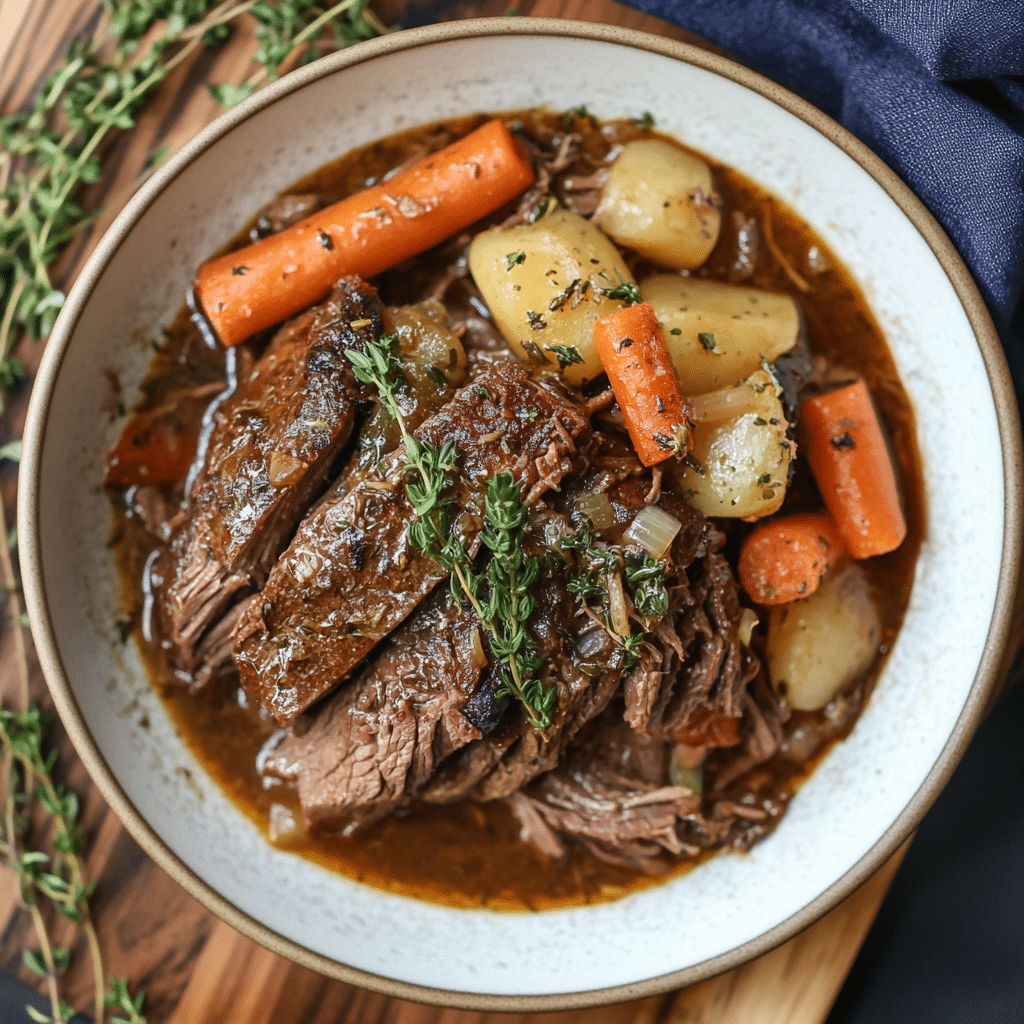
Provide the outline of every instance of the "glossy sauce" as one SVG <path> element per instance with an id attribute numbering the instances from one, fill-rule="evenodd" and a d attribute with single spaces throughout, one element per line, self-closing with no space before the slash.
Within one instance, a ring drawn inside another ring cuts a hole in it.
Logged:
<path id="1" fill-rule="evenodd" d="M 793 294 L 804 309 L 810 350 L 864 375 L 888 427 L 902 480 L 909 535 L 897 552 L 861 563 L 869 575 L 882 618 L 881 654 L 869 678 L 821 714 L 795 714 L 786 728 L 793 751 L 811 733 L 825 737 L 809 759 L 790 760 L 784 751 L 751 772 L 766 773 L 779 802 L 784 803 L 832 743 L 849 731 L 897 632 L 907 604 L 923 526 L 923 491 L 911 408 L 881 334 L 858 288 L 827 247 L 791 210 L 734 170 L 712 164 L 716 185 L 724 200 L 721 239 L 700 275 L 727 281 L 736 258 L 733 210 L 758 220 L 764 237 L 766 220 L 776 248 L 813 287 L 800 291 L 765 245 L 753 275 L 743 282 L 757 288 Z M 571 843 L 563 861 L 548 860 L 519 838 L 519 824 L 503 802 L 484 804 L 468 801 L 442 807 L 417 803 L 361 830 L 356 837 L 299 835 L 279 844 L 341 873 L 386 890 L 454 906 L 536 910 L 612 899 L 690 869 L 695 861 L 658 861 L 654 875 L 606 864 Z M 128 621 L 151 665 L 153 680 L 181 734 L 207 771 L 251 819 L 265 831 L 272 804 L 285 806 L 301 821 L 295 791 L 281 784 L 265 789 L 255 767 L 259 750 L 277 727 L 247 706 L 237 686 L 220 685 L 195 696 L 170 676 L 139 632 L 142 569 L 151 543 L 132 518 L 115 508 L 115 532 L 124 580 Z M 335 200 L 356 191 L 405 160 L 438 134 L 439 126 L 428 126 L 386 139 L 345 156 L 288 189 L 292 193 L 320 192 Z M 161 344 L 144 391 L 144 405 L 155 406 L 181 386 L 223 379 L 225 353 L 207 348 L 183 311 Z M 577 118 L 587 152 L 598 160 L 616 144 L 645 133 L 626 121 L 590 128 Z M 414 301 L 402 292 L 415 269 L 430 266 L 430 253 L 378 280 L 385 303 Z M 821 504 L 806 473 L 790 488 L 785 511 Z M 527 111 L 522 120 L 551 129 L 561 124 L 561 116 Z M 445 124 L 452 135 L 462 135 L 486 119 L 482 115 Z M 741 527 L 731 523 L 727 554 L 733 554 Z M 244 232 L 232 245 L 248 241 Z"/>

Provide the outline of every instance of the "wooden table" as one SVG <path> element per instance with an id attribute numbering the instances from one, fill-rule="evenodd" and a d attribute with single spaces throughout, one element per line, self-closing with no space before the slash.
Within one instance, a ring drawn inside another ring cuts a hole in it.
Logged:
<path id="1" fill-rule="evenodd" d="M 719 977 L 666 996 L 587 1011 L 531 1015 L 485 1014 L 439 1009 L 389 998 L 321 977 L 267 951 L 225 925 L 176 885 L 134 842 L 101 798 L 58 726 L 53 731 L 64 779 L 83 797 L 89 873 L 100 882 L 92 903 L 108 971 L 148 990 L 145 1012 L 151 1024 L 205 1022 L 232 1024 L 397 1021 L 407 1024 L 505 1024 L 530 1018 L 562 1024 L 819 1024 L 826 1016 L 896 870 L 902 850 L 857 892 L 801 935 L 759 959 Z M 222 110 L 204 88 L 205 81 L 240 83 L 251 70 L 252 26 L 247 26 L 216 54 L 204 54 L 174 71 L 133 132 L 116 142 L 104 175 L 86 201 L 103 209 L 102 217 L 75 244 L 60 266 L 57 284 L 66 289 L 111 220 L 147 174 L 146 157 L 166 144 L 173 152 Z M 69 41 L 89 28 L 100 9 L 100 0 L 5 0 L 0 11 L 0 110 L 15 111 L 32 98 L 40 81 L 58 64 Z M 518 5 L 520 15 L 573 18 L 626 26 L 695 42 L 688 33 L 607 0 L 526 0 Z M 12 875 L 0 880 L 0 962 L 5 969 L 32 978 L 20 965 L 22 948 L 35 945 L 27 916 L 19 908 Z M 86 954 L 80 943 L 64 984 L 65 997 L 80 1010 L 91 1006 L 91 985 Z M 0 635 L 0 693 L 7 704 L 18 683 L 9 616 Z M 20 435 L 29 388 L 24 385 L 0 420 L 0 443 Z M 461 0 L 445 12 L 450 17 L 504 14 L 506 0 Z M 16 479 L 8 463 L 0 479 L 7 522 L 12 522 Z M 384 0 L 375 7 L 387 25 L 399 22 L 403 0 Z M 30 370 L 37 367 L 44 343 L 27 343 L 19 354 Z M 47 704 L 44 681 L 30 657 L 32 698 Z M 58 919 L 54 931 L 73 937 Z"/>

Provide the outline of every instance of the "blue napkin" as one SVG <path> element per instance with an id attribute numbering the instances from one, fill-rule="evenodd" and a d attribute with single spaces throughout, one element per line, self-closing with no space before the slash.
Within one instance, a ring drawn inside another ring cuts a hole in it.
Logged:
<path id="1" fill-rule="evenodd" d="M 1024 391 L 1024 0 L 625 0 L 631 6 L 664 19 L 716 43 L 740 61 L 807 99 L 849 129 L 900 175 L 944 227 L 973 274 L 1003 340 L 1020 399 Z"/>

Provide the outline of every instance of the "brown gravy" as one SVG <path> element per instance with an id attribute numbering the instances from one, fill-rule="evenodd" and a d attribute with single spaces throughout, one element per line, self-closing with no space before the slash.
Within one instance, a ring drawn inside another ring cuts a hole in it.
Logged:
<path id="1" fill-rule="evenodd" d="M 712 165 L 724 204 L 722 237 L 701 274 L 727 281 L 735 258 L 734 210 L 755 219 L 774 244 L 764 246 L 749 285 L 795 295 L 804 310 L 811 350 L 864 375 L 887 424 L 902 477 L 909 535 L 897 552 L 865 562 L 884 623 L 880 656 L 871 677 L 843 699 L 847 713 L 797 714 L 787 727 L 794 749 L 806 732 L 824 729 L 825 742 L 802 764 L 781 753 L 755 771 L 769 772 L 780 799 L 786 801 L 832 743 L 848 732 L 901 623 L 907 603 L 923 529 L 923 491 L 911 409 L 880 331 L 854 281 L 823 242 L 792 210 L 733 169 Z M 382 889 L 453 906 L 537 910 L 613 899 L 692 868 L 694 861 L 659 862 L 657 874 L 645 874 L 605 863 L 574 846 L 561 861 L 548 860 L 519 838 L 520 826 L 505 804 L 464 802 L 445 807 L 416 803 L 353 836 L 299 837 L 284 847 L 343 874 Z M 265 832 L 272 803 L 283 804 L 301 821 L 296 797 L 288 786 L 264 788 L 255 767 L 257 755 L 275 727 L 243 703 L 235 686 L 214 687 L 198 695 L 162 674 L 139 630 L 142 565 L 148 553 L 147 539 L 132 518 L 115 509 L 115 535 L 124 583 L 128 625 L 151 664 L 154 684 L 187 744 L 219 787 Z M 439 126 L 427 126 L 391 137 L 344 156 L 288 189 L 292 193 L 320 192 L 335 200 L 359 189 L 403 161 L 437 131 Z M 224 352 L 206 348 L 183 310 L 161 343 L 145 386 L 143 406 L 153 406 L 184 383 L 223 380 Z M 587 152 L 599 159 L 615 145 L 641 134 L 628 120 L 597 127 L 577 118 Z M 816 504 L 813 485 L 792 487 L 786 509 Z M 773 247 L 812 284 L 809 291 L 799 289 L 772 252 Z M 399 282 L 384 275 L 380 284 L 385 301 L 403 301 Z M 526 111 L 522 120 L 552 127 L 560 123 L 561 115 Z M 481 115 L 444 124 L 455 135 L 466 133 L 485 119 Z M 813 247 L 818 260 L 807 260 Z M 244 232 L 232 245 L 246 241 Z"/>

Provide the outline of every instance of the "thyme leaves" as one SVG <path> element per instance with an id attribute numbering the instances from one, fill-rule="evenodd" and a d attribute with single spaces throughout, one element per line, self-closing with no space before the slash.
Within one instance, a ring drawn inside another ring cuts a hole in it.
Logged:
<path id="1" fill-rule="evenodd" d="M 557 686 L 545 687 L 538 676 L 542 661 L 527 625 L 535 604 L 529 592 L 541 572 L 541 560 L 525 556 L 523 544 L 528 511 L 512 474 L 499 473 L 489 481 L 485 497 L 482 544 L 491 554 L 485 568 L 479 572 L 464 537 L 455 528 L 450 508 L 456 501 L 451 493 L 459 452 L 453 441 L 439 448 L 412 436 L 394 394 L 405 380 L 395 352 L 396 336 L 385 336 L 368 344 L 362 352 L 350 350 L 346 353 L 358 381 L 375 386 L 383 406 L 397 422 L 405 447 L 406 493 L 417 517 L 408 531 L 412 545 L 450 574 L 450 589 L 455 600 L 467 600 L 487 633 L 492 653 L 500 664 L 501 683 L 498 694 L 519 700 L 532 727 L 539 732 L 549 727 L 558 695 Z"/>

